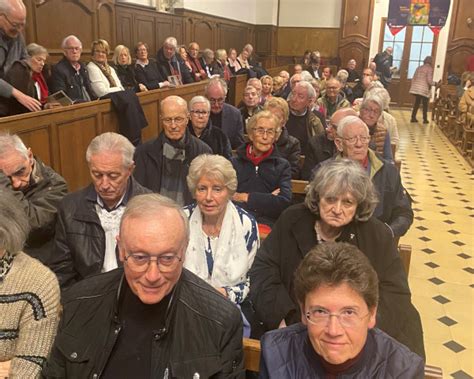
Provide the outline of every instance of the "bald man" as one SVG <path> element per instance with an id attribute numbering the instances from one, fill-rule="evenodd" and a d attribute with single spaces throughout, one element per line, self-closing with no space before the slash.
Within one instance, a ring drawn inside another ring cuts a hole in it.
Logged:
<path id="1" fill-rule="evenodd" d="M 23 37 L 21 33 L 25 26 L 26 20 L 26 10 L 25 6 L 21 0 L 0 0 L 0 93 L 0 97 L 5 98 L 14 98 L 30 111 L 36 111 L 41 110 L 41 103 L 37 100 L 23 93 L 4 80 L 6 74 L 15 61 L 26 59 L 27 54 Z"/>
<path id="2" fill-rule="evenodd" d="M 182 205 L 187 205 L 192 201 L 192 197 L 188 190 L 186 179 L 191 161 L 200 154 L 212 154 L 212 150 L 208 145 L 192 135 L 187 128 L 189 117 L 187 102 L 179 96 L 167 96 L 160 104 L 160 117 L 163 130 L 157 138 L 137 147 L 134 160 L 136 164 L 134 176 L 139 183 L 153 191 L 170 198 Z"/>
<path id="3" fill-rule="evenodd" d="M 348 107 L 349 108 L 341 108 L 334 113 L 326 127 L 325 133 L 315 136 L 310 138 L 304 152 L 305 158 L 301 173 L 301 180 L 310 180 L 312 176 L 312 170 L 321 162 L 334 156 L 337 152 L 337 148 L 334 142 L 336 136 L 338 123 L 346 116 L 357 116 L 357 112 L 352 108 Z"/>

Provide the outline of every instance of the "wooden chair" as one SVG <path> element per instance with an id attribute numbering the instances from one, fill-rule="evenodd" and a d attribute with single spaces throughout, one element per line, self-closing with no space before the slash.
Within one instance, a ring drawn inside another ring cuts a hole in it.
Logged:
<path id="1" fill-rule="evenodd" d="M 292 186 L 292 193 L 295 194 L 305 195 L 306 193 L 306 188 L 309 183 L 308 181 L 302 180 L 297 180 L 293 179 L 291 182 Z"/>
<path id="2" fill-rule="evenodd" d="M 249 371 L 255 372 L 259 372 L 260 362 L 260 356 L 261 350 L 260 341 L 253 339 L 244 338 L 243 340 L 245 369 Z M 425 379 L 443 379 L 442 369 L 439 367 L 429 365 L 425 365 Z"/>
<path id="3" fill-rule="evenodd" d="M 398 247 L 398 249 L 402 263 L 408 277 L 410 265 L 412 248 L 410 245 L 400 244 Z"/>

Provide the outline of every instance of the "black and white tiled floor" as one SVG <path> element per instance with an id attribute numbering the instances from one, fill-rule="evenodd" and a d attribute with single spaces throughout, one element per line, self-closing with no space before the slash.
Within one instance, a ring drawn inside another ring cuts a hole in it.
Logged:
<path id="1" fill-rule="evenodd" d="M 413 246 L 409 278 L 414 303 L 420 312 L 423 324 L 427 363 L 441 367 L 445 378 L 473 378 L 474 374 L 474 246 L 474 176 L 470 167 L 434 123 L 427 125 L 409 123 L 410 115 L 408 110 L 395 109 L 391 112 L 397 118 L 400 135 L 400 147 L 396 158 L 402 160 L 402 180 L 414 201 L 415 221 L 407 234 L 399 242 Z"/>

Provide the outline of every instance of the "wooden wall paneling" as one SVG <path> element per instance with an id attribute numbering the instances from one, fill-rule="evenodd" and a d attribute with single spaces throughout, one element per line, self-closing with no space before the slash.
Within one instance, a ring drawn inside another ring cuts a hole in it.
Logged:
<path id="1" fill-rule="evenodd" d="M 341 21 L 339 47 L 340 66 L 345 67 L 348 61 L 353 58 L 357 61 L 359 67 L 366 67 L 369 61 L 370 41 L 372 23 L 374 0 L 344 0 L 341 12 Z"/>
<path id="2" fill-rule="evenodd" d="M 74 191 L 82 187 L 86 184 L 90 182 L 90 177 L 85 158 L 85 154 L 87 147 L 92 139 L 97 135 L 97 122 L 96 115 L 91 115 L 58 123 L 58 135 L 59 139 L 58 148 L 60 156 L 61 175 L 67 180 L 69 191 Z"/>
<path id="3" fill-rule="evenodd" d="M 213 29 L 214 31 L 213 25 L 214 26 L 211 22 L 204 20 L 198 20 L 193 23 L 193 29 L 192 35 L 194 36 L 194 40 L 198 42 L 202 51 L 204 48 L 210 48 L 214 50 L 217 49 Z"/>
<path id="4" fill-rule="evenodd" d="M 174 16 L 172 20 L 173 26 L 173 35 L 177 38 L 178 42 L 178 44 L 185 44 L 184 33 L 184 25 L 183 18 L 178 16 Z"/>
<path id="5" fill-rule="evenodd" d="M 171 16 L 162 14 L 158 14 L 155 19 L 155 27 L 156 43 L 155 47 L 156 47 L 155 53 L 162 46 L 163 42 L 167 37 L 174 36 L 173 29 L 173 24 Z M 180 41 L 177 42 L 180 43 Z"/>
<path id="6" fill-rule="evenodd" d="M 128 47 L 133 51 L 134 44 L 139 41 L 134 41 L 133 24 L 133 17 L 132 13 L 126 10 L 122 10 L 121 8 L 117 7 L 116 17 L 117 21 L 116 23 L 117 25 L 116 38 L 117 44 L 122 44 Z"/>
<path id="7" fill-rule="evenodd" d="M 156 43 L 157 45 L 155 29 L 156 27 L 155 19 L 153 16 L 147 15 L 141 13 L 135 15 L 134 20 L 134 33 L 135 37 L 132 46 L 131 45 L 132 51 L 136 43 L 140 41 L 148 44 L 150 51 L 149 50 L 150 57 L 154 56 L 156 52 Z"/>
<path id="8" fill-rule="evenodd" d="M 27 147 L 31 149 L 34 155 L 38 157 L 47 165 L 51 165 L 53 160 L 52 153 L 49 136 L 50 135 L 47 123 L 42 125 L 37 125 L 37 126 L 27 130 L 23 130 L 18 133 L 19 136 Z"/>
<path id="9" fill-rule="evenodd" d="M 103 0 L 99 2 L 97 10 L 97 14 L 98 36 L 108 41 L 112 51 L 116 45 L 116 27 L 115 23 L 116 19 L 115 12 L 115 7 L 112 0 Z"/>
<path id="10" fill-rule="evenodd" d="M 474 10 L 472 0 L 456 0 L 458 1 L 453 1 L 451 22 L 445 62 L 444 76 L 445 80 L 449 73 L 453 73 L 460 76 L 465 70 L 466 66 L 466 61 L 469 55 L 474 54 L 474 22 L 472 21 L 474 18 Z M 468 21 L 470 18 L 470 24 Z"/>
<path id="11" fill-rule="evenodd" d="M 312 28 L 290 27 L 279 27 L 277 39 L 278 40 L 277 51 L 277 56 L 296 57 L 301 57 L 305 50 L 320 50 L 322 58 L 329 57 L 338 57 L 338 52 L 339 28 Z M 286 64 L 278 62 L 279 65 Z"/>

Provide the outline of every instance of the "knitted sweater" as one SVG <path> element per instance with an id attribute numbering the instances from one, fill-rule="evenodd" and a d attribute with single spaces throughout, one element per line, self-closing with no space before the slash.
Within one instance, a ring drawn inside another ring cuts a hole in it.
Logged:
<path id="1" fill-rule="evenodd" d="M 0 284 L 0 361 L 11 361 L 9 378 L 35 378 L 40 376 L 41 369 L 49 354 L 56 333 L 59 316 L 60 298 L 59 286 L 55 275 L 38 261 L 21 252 L 14 257 L 12 266 Z"/>

